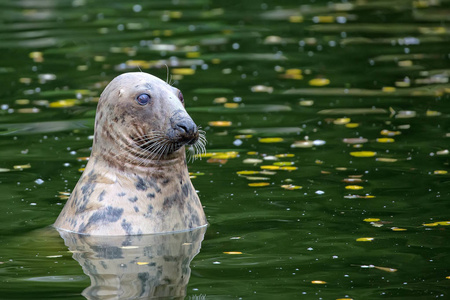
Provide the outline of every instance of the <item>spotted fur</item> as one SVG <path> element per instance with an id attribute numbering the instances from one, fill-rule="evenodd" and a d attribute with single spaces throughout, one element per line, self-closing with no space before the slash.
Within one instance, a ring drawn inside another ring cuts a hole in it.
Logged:
<path id="1" fill-rule="evenodd" d="M 178 97 L 179 91 L 165 82 L 151 75 L 144 73 L 126 73 L 115 78 L 105 89 L 100 98 L 97 109 L 93 147 L 90 159 L 79 181 L 54 225 L 60 229 L 88 235 L 132 235 L 183 231 L 205 226 L 207 222 L 201 203 L 190 180 L 186 164 L 184 144 L 194 144 L 199 138 L 198 130 Z M 147 94 L 151 97 L 148 105 L 141 105 L 136 100 L 140 94 Z"/>

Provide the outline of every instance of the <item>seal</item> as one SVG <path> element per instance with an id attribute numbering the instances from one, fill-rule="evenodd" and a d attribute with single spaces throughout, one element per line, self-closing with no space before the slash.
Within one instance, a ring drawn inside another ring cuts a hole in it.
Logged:
<path id="1" fill-rule="evenodd" d="M 112 80 L 101 94 L 96 112 L 93 144 L 91 155 L 84 171 L 54 225 L 58 229 L 89 235 L 135 235 L 174 232 L 189 230 L 207 225 L 206 217 L 198 196 L 191 182 L 187 168 L 185 146 L 191 144 L 196 153 L 205 151 L 205 134 L 196 125 L 184 108 L 184 98 L 180 91 L 157 77 L 141 72 L 133 72 L 120 75 Z"/>

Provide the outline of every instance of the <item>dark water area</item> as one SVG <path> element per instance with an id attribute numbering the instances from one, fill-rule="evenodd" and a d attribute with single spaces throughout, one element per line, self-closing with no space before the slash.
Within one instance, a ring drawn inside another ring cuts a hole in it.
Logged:
<path id="1" fill-rule="evenodd" d="M 0 13 L 0 299 L 157 299 L 184 299 L 450 299 L 450 183 L 449 164 L 450 130 L 450 0 L 348 1 L 114 1 L 66 0 L 25 1 L 1 0 Z M 169 81 L 183 92 L 188 112 L 207 134 L 207 154 L 187 165 L 210 224 L 205 232 L 131 239 L 80 239 L 75 236 L 62 236 L 51 227 L 79 178 L 91 149 L 96 105 L 103 88 L 118 74 L 140 70 Z M 125 283 L 120 287 L 111 274 L 119 275 Z M 128 272 L 116 266 L 129 264 Z"/>

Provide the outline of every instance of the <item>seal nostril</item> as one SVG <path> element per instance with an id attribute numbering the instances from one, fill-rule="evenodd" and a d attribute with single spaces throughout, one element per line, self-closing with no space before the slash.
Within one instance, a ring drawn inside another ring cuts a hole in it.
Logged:
<path id="1" fill-rule="evenodd" d="M 197 128 L 195 124 L 192 122 L 181 122 L 177 124 L 176 125 L 176 129 L 181 133 L 186 135 L 190 135 L 194 134 Z"/>

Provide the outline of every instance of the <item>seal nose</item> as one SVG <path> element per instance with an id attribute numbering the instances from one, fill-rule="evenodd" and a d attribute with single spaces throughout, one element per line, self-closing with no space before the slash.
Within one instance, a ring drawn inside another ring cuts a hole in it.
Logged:
<path id="1" fill-rule="evenodd" d="M 194 144 L 197 140 L 199 135 L 197 126 L 196 125 L 192 120 L 188 120 L 184 119 L 186 120 L 181 120 L 176 124 L 175 124 L 174 128 L 177 133 L 179 140 L 184 142 L 188 144 Z"/>
<path id="2" fill-rule="evenodd" d="M 178 131 L 182 134 L 184 135 L 191 136 L 196 132 L 197 128 L 197 127 L 193 122 L 189 122 L 186 120 L 187 121 L 182 121 L 175 126 Z"/>

